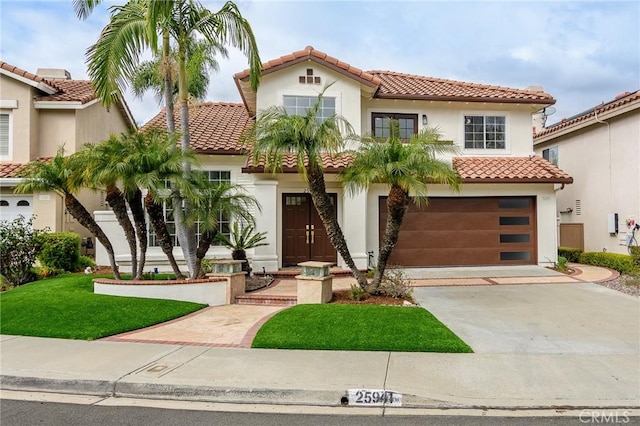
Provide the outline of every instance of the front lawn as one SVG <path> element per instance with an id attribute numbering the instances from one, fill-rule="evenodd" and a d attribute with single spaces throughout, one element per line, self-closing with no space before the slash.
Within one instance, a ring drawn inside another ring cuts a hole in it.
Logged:
<path id="1" fill-rule="evenodd" d="M 14 289 L 0 295 L 0 334 L 77 339 L 92 340 L 145 327 L 180 317 L 205 307 L 207 305 L 178 301 L 97 295 L 93 293 L 93 279 L 98 276 L 69 274 L 35 282 Z"/>
<path id="2" fill-rule="evenodd" d="M 280 312 L 266 322 L 258 332 L 252 344 L 253 348 L 294 349 L 388 351 L 415 352 L 470 353 L 472 349 L 430 313 L 423 308 L 390 306 L 327 304 L 325 305 L 298 305 Z"/>

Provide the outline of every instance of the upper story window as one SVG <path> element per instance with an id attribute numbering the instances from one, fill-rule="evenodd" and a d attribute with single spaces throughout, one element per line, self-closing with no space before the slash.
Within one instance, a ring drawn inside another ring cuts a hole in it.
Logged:
<path id="1" fill-rule="evenodd" d="M 10 154 L 10 114 L 6 113 L 0 113 L 0 158 L 9 158 Z"/>
<path id="2" fill-rule="evenodd" d="M 465 115 L 464 120 L 465 149 L 506 149 L 506 118 L 503 116 L 477 116 Z"/>
<path id="3" fill-rule="evenodd" d="M 409 140 L 413 135 L 418 133 L 418 114 L 388 113 L 372 113 L 372 132 L 375 138 L 388 138 L 390 135 L 390 122 L 392 119 L 398 121 L 400 132 L 400 138 L 403 140 Z"/>
<path id="4" fill-rule="evenodd" d="M 286 95 L 283 97 L 284 107 L 288 115 L 298 115 L 302 116 L 306 115 L 310 107 L 316 104 L 318 100 L 318 96 L 298 96 Z M 336 114 L 336 101 L 334 97 L 322 97 L 318 117 L 322 121 Z"/>
<path id="5" fill-rule="evenodd" d="M 558 146 L 553 146 L 551 147 L 543 150 L 542 153 L 543 158 L 555 165 L 557 166 L 558 164 Z"/>

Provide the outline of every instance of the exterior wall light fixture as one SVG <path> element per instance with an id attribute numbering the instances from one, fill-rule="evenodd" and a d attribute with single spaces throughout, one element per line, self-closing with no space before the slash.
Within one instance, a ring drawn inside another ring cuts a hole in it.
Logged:
<path id="1" fill-rule="evenodd" d="M 422 123 L 425 127 L 428 123 L 428 116 L 426 114 L 422 114 Z"/>

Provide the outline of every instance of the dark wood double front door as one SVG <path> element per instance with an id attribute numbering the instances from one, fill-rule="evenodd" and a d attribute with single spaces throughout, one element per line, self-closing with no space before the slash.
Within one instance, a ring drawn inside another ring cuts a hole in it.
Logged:
<path id="1" fill-rule="evenodd" d="M 283 266 L 291 266 L 308 260 L 337 263 L 337 254 L 328 237 L 324 226 L 316 210 L 310 195 L 306 193 L 285 193 L 282 200 L 283 258 Z M 337 194 L 329 194 L 331 201 L 337 213 Z"/>

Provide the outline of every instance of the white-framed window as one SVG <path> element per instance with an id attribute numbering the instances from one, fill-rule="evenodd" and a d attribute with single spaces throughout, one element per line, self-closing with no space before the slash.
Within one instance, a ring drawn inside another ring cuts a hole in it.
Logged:
<path id="1" fill-rule="evenodd" d="M 10 160 L 12 155 L 11 142 L 12 135 L 11 122 L 11 114 L 7 112 L 0 112 L 0 159 Z"/>
<path id="2" fill-rule="evenodd" d="M 465 149 L 506 149 L 506 117 L 498 115 L 464 115 L 464 145 Z"/>
<path id="3" fill-rule="evenodd" d="M 555 165 L 557 166 L 558 164 L 558 146 L 553 146 L 543 150 L 542 153 L 543 158 Z"/>
<path id="4" fill-rule="evenodd" d="M 283 105 L 288 115 L 299 115 L 303 116 L 307 114 L 309 108 L 317 103 L 318 97 L 316 96 L 305 96 L 283 95 Z M 318 118 L 322 121 L 336 114 L 336 97 L 331 97 L 323 96 L 318 114 Z"/>
<path id="5" fill-rule="evenodd" d="M 171 202 L 165 202 L 163 205 L 163 211 L 168 231 L 172 240 L 173 246 L 179 246 L 176 230 L 176 224 L 173 212 L 173 206 Z M 227 183 L 231 183 L 231 171 L 202 171 L 206 175 L 212 184 Z M 222 214 L 218 218 L 218 232 L 230 237 L 230 218 Z M 149 246 L 159 246 L 159 242 L 156 235 L 151 226 L 149 226 Z M 196 221 L 196 237 L 198 241 L 201 235 L 200 223 Z M 214 241 L 212 244 L 215 245 L 219 244 Z"/>

